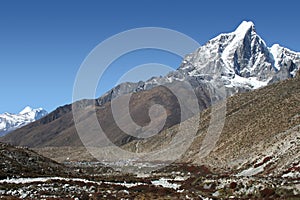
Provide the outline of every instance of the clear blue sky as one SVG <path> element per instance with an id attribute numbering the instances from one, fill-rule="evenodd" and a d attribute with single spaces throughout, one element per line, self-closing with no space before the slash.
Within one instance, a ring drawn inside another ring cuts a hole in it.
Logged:
<path id="1" fill-rule="evenodd" d="M 300 51 L 300 22 L 299 1 L 288 0 L 282 1 L 201 1 L 197 0 L 193 1 L 141 0 L 116 1 L 112 0 L 95 1 L 47 0 L 42 1 L 22 0 L 0 0 L 0 65 L 1 69 L 0 78 L 1 82 L 0 86 L 1 96 L 0 112 L 18 112 L 27 105 L 34 107 L 42 107 L 50 111 L 61 105 L 71 103 L 73 84 L 77 71 L 87 54 L 100 42 L 115 34 L 132 28 L 152 26 L 170 28 L 186 34 L 202 44 L 213 37 L 222 32 L 231 32 L 242 20 L 250 20 L 255 23 L 257 31 L 270 47 L 275 42 L 296 51 Z M 99 87 L 99 95 L 112 87 L 116 82 L 124 70 L 137 65 L 152 62 L 162 63 L 177 68 L 180 63 L 180 58 L 170 54 L 150 50 L 146 52 L 139 52 L 115 63 L 115 67 Z"/>

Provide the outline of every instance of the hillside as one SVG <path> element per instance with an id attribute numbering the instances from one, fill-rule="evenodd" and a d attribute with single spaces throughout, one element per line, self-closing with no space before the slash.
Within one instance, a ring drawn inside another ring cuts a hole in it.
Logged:
<path id="1" fill-rule="evenodd" d="M 44 147 L 83 146 L 77 132 L 74 123 L 71 105 L 61 107 L 40 120 L 39 120 L 21 128 L 5 136 L 0 139 L 3 142 L 19 146 L 25 146 L 33 148 L 40 147 Z M 167 120 L 163 128 L 165 129 L 179 123 L 181 119 L 181 114 L 177 99 L 166 87 L 160 86 L 151 90 L 133 94 L 130 101 L 130 109 L 132 118 L 138 125 L 143 126 L 147 125 L 150 121 L 148 114 L 149 107 L 155 104 L 159 104 L 165 107 L 167 114 Z M 95 107 L 97 116 L 102 128 L 110 139 L 117 145 L 122 145 L 135 138 L 131 135 L 138 134 L 134 132 L 130 135 L 125 134 L 116 124 L 112 115 L 111 102 L 107 102 L 106 104 Z M 83 119 L 89 120 L 92 114 L 94 101 L 76 102 L 78 107 L 83 105 L 82 116 Z M 196 92 L 202 100 L 198 102 L 201 110 L 207 108 L 210 104 L 210 98 L 207 96 L 208 92 L 204 89 Z M 180 83 L 171 86 L 175 90 L 181 90 L 182 88 Z M 185 119 L 193 115 L 191 113 L 186 113 Z"/>
<path id="2" fill-rule="evenodd" d="M 69 173 L 64 166 L 48 158 L 46 158 L 29 149 L 25 148 L 17 148 L 6 144 L 0 143 L 0 179 L 4 179 L 10 177 L 26 177 L 49 176 L 65 176 Z"/>
<path id="3" fill-rule="evenodd" d="M 203 140 L 207 132 L 210 120 L 211 108 L 207 109 L 199 115 L 195 116 L 200 118 L 200 122 L 197 134 L 192 144 L 182 158 L 176 162 L 191 162 L 197 165 L 207 165 L 211 170 L 221 172 L 227 172 L 247 174 L 248 169 L 250 174 L 257 175 L 261 174 L 269 175 L 274 173 L 280 176 L 292 172 L 289 176 L 297 175 L 299 168 L 295 167 L 300 161 L 299 132 L 300 116 L 299 118 L 300 106 L 299 102 L 300 96 L 299 78 L 292 78 L 251 92 L 234 95 L 227 100 L 226 107 L 227 109 L 224 127 L 213 151 L 207 156 L 203 158 L 201 149 Z M 122 146 L 122 148 L 134 152 L 150 152 L 159 149 L 167 148 L 170 140 L 174 137 L 179 125 L 176 125 L 150 138 L 141 140 L 134 140 Z M 95 160 L 83 147 L 48 147 L 46 148 L 36 148 L 38 152 L 57 161 L 64 161 L 68 157 L 72 160 Z M 99 156 L 105 157 L 103 149 L 96 150 Z M 257 173 L 251 172 L 251 168 L 259 167 Z M 165 155 L 167 161 L 170 155 Z"/>
<path id="4" fill-rule="evenodd" d="M 300 78 L 292 78 L 251 92 L 234 95 L 227 100 L 227 107 L 225 122 L 223 129 L 214 149 L 208 156 L 203 157 L 202 144 L 204 138 L 208 130 L 211 117 L 211 109 L 206 110 L 200 114 L 200 123 L 196 138 L 193 143 L 180 162 L 190 162 L 200 165 L 204 164 L 217 171 L 228 172 L 233 171 L 236 173 L 250 168 L 248 175 L 265 174 L 276 174 L 281 175 L 295 168 L 300 161 L 300 103 Z M 168 140 L 164 137 L 171 137 L 171 133 L 177 129 L 178 124 L 158 135 L 143 141 L 133 141 L 123 147 L 132 151 L 137 151 L 136 147 L 139 146 L 138 151 L 143 151 L 147 152 L 152 151 L 163 146 L 169 146 L 163 141 Z M 249 173 L 255 166 L 260 167 L 258 173 Z M 219 122 L 213 125 L 218 125 Z M 243 172 L 246 176 L 246 171 Z M 299 173 L 294 171 L 295 174 Z"/>

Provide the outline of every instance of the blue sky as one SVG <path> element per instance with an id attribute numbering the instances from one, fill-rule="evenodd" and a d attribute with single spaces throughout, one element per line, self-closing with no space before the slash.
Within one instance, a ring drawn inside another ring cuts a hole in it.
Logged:
<path id="1" fill-rule="evenodd" d="M 299 2 L 290 0 L 280 1 L 245 1 L 181 1 L 137 0 L 120 1 L 111 0 L 96 1 L 46 0 L 42 1 L 2 0 L 0 4 L 0 85 L 1 97 L 0 112 L 18 112 L 27 105 L 34 107 L 42 107 L 50 111 L 61 105 L 71 103 L 74 79 L 81 64 L 90 51 L 98 44 L 109 37 L 126 30 L 141 27 L 164 27 L 179 31 L 193 38 L 201 44 L 222 32 L 229 32 L 235 29 L 242 20 L 250 20 L 255 23 L 258 34 L 270 45 L 277 43 L 296 51 L 300 51 L 300 30 L 299 23 L 300 19 Z M 106 78 L 99 86 L 98 95 L 111 88 L 126 70 L 137 65 L 152 62 L 157 62 L 177 68 L 181 60 L 178 56 L 153 50 L 150 50 L 129 55 L 115 62 L 111 71 L 106 73 Z"/>

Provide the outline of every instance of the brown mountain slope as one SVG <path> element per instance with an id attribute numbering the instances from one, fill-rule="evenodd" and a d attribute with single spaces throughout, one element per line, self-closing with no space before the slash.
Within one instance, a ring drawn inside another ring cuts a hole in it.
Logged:
<path id="1" fill-rule="evenodd" d="M 74 146 L 72 147 L 82 146 L 82 143 L 77 133 L 74 123 L 72 111 L 72 105 L 67 105 L 59 108 L 45 117 L 35 122 L 21 128 L 1 138 L 0 141 L 18 146 L 39 147 L 53 147 Z M 179 123 L 181 119 L 181 113 L 179 104 L 177 98 L 172 94 L 170 90 L 163 86 L 159 86 L 150 90 L 134 93 L 133 94 L 130 100 L 130 115 L 136 124 L 143 126 L 149 124 L 150 120 L 148 112 L 150 107 L 155 104 L 163 105 L 166 110 L 167 118 L 163 130 Z M 117 145 L 122 145 L 134 139 L 134 136 L 125 134 L 116 124 L 112 114 L 111 105 L 111 101 L 103 105 L 95 107 L 99 123 L 109 139 Z M 79 107 L 82 111 L 81 117 L 83 121 L 88 120 L 92 115 L 95 103 L 93 100 L 85 100 L 75 103 L 75 107 Z M 210 103 L 207 90 L 198 88 L 196 91 L 197 95 L 201 101 L 199 101 L 199 106 L 200 110 L 207 108 Z M 180 83 L 174 82 L 171 87 L 175 90 L 179 91 L 183 89 Z M 89 136 L 89 132 L 93 132 L 90 127 L 90 123 L 85 125 L 90 142 L 94 140 L 93 136 Z M 186 112 L 184 118 L 187 118 L 193 115 L 192 112 Z M 116 98 L 116 100 L 123 98 L 123 96 Z M 138 129 L 137 132 L 132 135 L 138 135 Z M 98 138 L 101 144 L 102 138 Z M 126 105 L 120 109 L 126 108 Z M 187 99 L 188 104 L 189 99 Z"/>
<path id="2" fill-rule="evenodd" d="M 280 174 L 288 171 L 300 162 L 300 78 L 294 78 L 268 86 L 252 92 L 240 94 L 228 98 L 225 124 L 220 136 L 212 152 L 207 156 L 203 158 L 201 148 L 203 144 L 204 137 L 207 133 L 211 116 L 211 108 L 201 113 L 199 129 L 197 135 L 189 149 L 184 155 L 180 162 L 192 162 L 196 164 L 205 164 L 216 170 L 227 171 L 237 170 L 249 175 L 256 174 L 255 170 L 259 170 L 258 174 L 275 172 Z M 131 151 L 146 152 L 161 148 L 167 148 L 168 144 L 166 141 L 172 139 L 172 132 L 176 131 L 178 124 L 151 138 L 143 141 L 132 141 L 123 147 Z M 220 125 L 220 121 L 213 125 Z"/>
<path id="3" fill-rule="evenodd" d="M 240 94 L 228 99 L 225 125 L 216 146 L 209 156 L 202 159 L 199 158 L 199 146 L 207 129 L 207 122 L 201 123 L 200 129 L 198 133 L 199 137 L 195 141 L 191 148 L 191 153 L 194 156 L 186 157 L 185 160 L 189 160 L 197 163 L 204 162 L 212 166 L 223 166 L 225 170 L 226 167 L 230 169 L 248 167 L 247 165 L 254 165 L 268 157 L 270 157 L 268 164 L 265 169 L 277 168 L 275 169 L 284 168 L 290 166 L 295 162 L 300 162 L 300 152 L 299 130 L 300 120 L 300 79 L 296 78 L 280 82 L 250 93 Z M 206 112 L 202 118 L 205 119 Z"/>
<path id="4" fill-rule="evenodd" d="M 240 94 L 228 98 L 225 125 L 213 151 L 207 156 L 202 159 L 200 151 L 204 137 L 207 133 L 211 116 L 211 109 L 207 109 L 198 116 L 193 117 L 200 117 L 199 129 L 197 135 L 189 149 L 179 161 L 182 162 L 192 162 L 196 164 L 205 164 L 216 170 L 225 171 L 234 171 L 246 174 L 253 173 L 252 168 L 258 171 L 258 174 L 264 174 L 272 173 L 283 174 L 295 169 L 300 160 L 300 132 L 299 128 L 300 120 L 300 78 L 293 78 L 260 89 L 252 92 Z M 133 140 L 122 146 L 125 149 L 135 152 L 148 152 L 156 149 L 167 148 L 170 141 L 178 129 L 178 125 L 175 125 L 150 138 L 142 140 Z M 62 161 L 68 157 L 75 160 L 89 160 L 94 159 L 82 148 L 63 148 L 55 147 L 40 149 L 40 152 L 44 155 Z M 161 94 L 157 98 L 162 102 L 168 102 L 172 96 L 165 95 L 166 91 L 162 88 L 156 88 L 156 90 L 147 91 L 143 96 L 137 96 L 142 93 L 135 94 L 131 103 L 136 102 L 138 106 L 132 106 L 133 111 L 138 113 L 145 112 L 144 102 L 154 102 L 151 92 L 155 91 L 155 94 Z M 101 112 L 103 119 L 109 119 L 112 113 L 100 111 L 108 108 L 107 103 L 105 108 L 98 108 L 97 114 Z M 67 119 L 71 119 L 71 115 L 64 121 L 60 117 L 51 123 L 71 123 Z M 113 126 L 107 126 L 107 130 L 113 134 L 117 129 Z M 148 121 L 149 119 L 136 119 L 136 121 L 142 125 Z M 116 136 L 123 138 L 121 134 L 117 133 Z M 51 130 L 59 127 L 52 127 L 48 125 Z M 52 142 L 59 138 L 59 133 Z M 116 141 L 123 141 L 118 137 Z M 157 90 L 162 90 L 163 95 Z M 99 149 L 100 154 L 103 149 Z M 166 155 L 167 160 L 170 155 Z M 137 101 L 142 99 L 145 101 Z"/>
<path id="5" fill-rule="evenodd" d="M 240 94 L 228 98 L 225 125 L 213 151 L 207 156 L 203 158 L 200 150 L 202 146 L 203 139 L 207 132 L 211 116 L 211 107 L 193 118 L 201 117 L 198 131 L 193 143 L 184 155 L 178 162 L 192 162 L 199 165 L 204 164 L 217 171 L 232 171 L 251 174 L 251 168 L 256 169 L 261 173 L 269 174 L 270 173 L 282 174 L 287 173 L 292 170 L 299 169 L 296 165 L 300 163 L 300 130 L 299 126 L 300 122 L 300 78 L 294 78 L 262 88 L 252 92 Z M 167 148 L 170 141 L 178 129 L 178 124 L 150 138 L 136 141 L 131 141 L 121 147 L 133 152 L 147 152 L 159 149 Z M 38 149 L 41 154 L 63 162 L 68 157 L 72 160 L 91 160 L 94 158 L 83 148 L 66 148 L 53 147 Z M 103 149 L 99 149 L 100 155 Z M 166 155 L 167 160 L 170 155 Z"/>

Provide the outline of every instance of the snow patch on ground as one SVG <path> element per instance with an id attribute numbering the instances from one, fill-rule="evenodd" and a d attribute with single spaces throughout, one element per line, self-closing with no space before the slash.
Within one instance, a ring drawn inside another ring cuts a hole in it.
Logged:
<path id="1" fill-rule="evenodd" d="M 256 168 L 252 167 L 243 171 L 236 175 L 237 176 L 253 176 L 263 172 L 264 170 L 264 166 L 266 165 L 262 165 Z"/>
<path id="2" fill-rule="evenodd" d="M 90 181 L 85 179 L 75 178 L 71 178 L 53 177 L 42 177 L 40 178 L 18 178 L 6 179 L 0 180 L 0 183 L 6 183 L 19 184 L 23 184 L 39 182 L 43 182 L 59 180 L 60 182 L 61 180 L 68 181 L 78 181 L 86 183 L 101 184 L 101 182 Z"/>
<path id="3" fill-rule="evenodd" d="M 139 182 L 133 183 L 119 182 L 104 182 L 105 184 L 114 185 L 118 185 L 123 186 L 129 188 L 141 185 L 146 185 L 148 184 Z"/>
<path id="4" fill-rule="evenodd" d="M 176 183 L 172 183 L 168 182 L 173 180 L 174 179 L 160 178 L 159 180 L 151 181 L 152 184 L 156 186 L 161 186 L 165 188 L 168 188 L 175 189 L 175 190 L 180 188 L 181 185 Z"/>
<path id="5" fill-rule="evenodd" d="M 290 172 L 281 176 L 284 178 L 300 178 L 300 172 L 296 171 L 292 171 L 294 172 Z"/>

